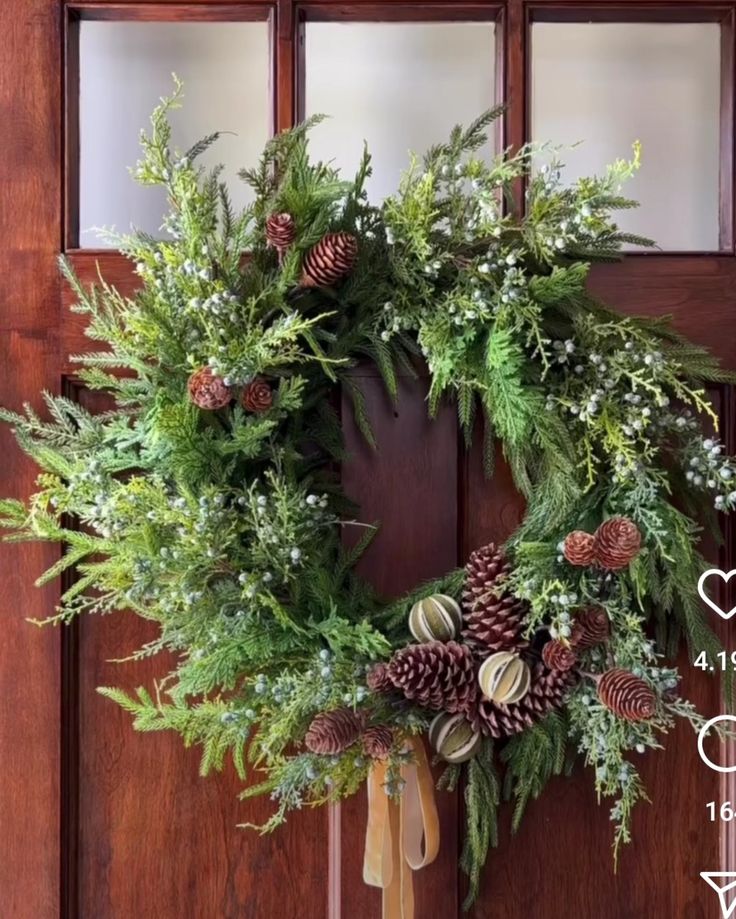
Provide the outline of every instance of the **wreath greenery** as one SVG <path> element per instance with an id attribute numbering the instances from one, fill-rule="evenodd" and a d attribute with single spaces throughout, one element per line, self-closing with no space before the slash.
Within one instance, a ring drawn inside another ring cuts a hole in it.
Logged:
<path id="1" fill-rule="evenodd" d="M 677 696 L 678 672 L 666 664 L 684 632 L 693 653 L 720 650 L 699 606 L 695 585 L 704 563 L 697 550 L 705 494 L 718 511 L 734 508 L 736 463 L 700 425 L 717 423 L 703 386 L 729 378 L 706 351 L 678 336 L 664 320 L 620 316 L 595 300 L 585 288 L 590 262 L 618 258 L 622 243 L 650 244 L 618 230 L 611 212 L 635 205 L 619 191 L 639 163 L 618 161 L 603 175 L 563 186 L 554 150 L 551 166 L 532 170 L 541 149 L 529 146 L 486 162 L 477 155 L 496 109 L 412 163 L 397 193 L 377 209 L 363 191 L 371 166 L 367 152 L 352 182 L 307 155 L 307 135 L 316 118 L 270 140 L 257 168 L 243 172 L 255 202 L 237 215 L 216 170 L 208 175 L 195 161 L 218 137 L 210 136 L 183 154 L 172 151 L 169 112 L 181 101 L 179 84 L 173 96 L 156 109 L 135 175 L 142 184 L 164 186 L 171 202 L 164 242 L 141 233 L 111 238 L 135 262 L 141 288 L 129 299 L 105 282 L 84 288 L 64 259 L 61 266 L 100 349 L 77 357 L 83 383 L 114 396 L 115 408 L 97 416 L 64 397 L 45 394 L 50 420 L 3 410 L 22 448 L 40 465 L 39 490 L 27 503 L 3 500 L 0 509 L 11 540 L 53 540 L 67 549 L 39 584 L 74 566 L 78 574 L 52 622 L 125 608 L 160 625 L 160 635 L 136 653 L 137 658 L 173 650 L 177 662 L 153 693 L 99 690 L 131 712 L 138 730 L 173 730 L 203 748 L 202 773 L 222 767 L 228 753 L 244 781 L 251 766 L 266 776 L 243 795 L 269 793 L 276 804 L 269 831 L 293 808 L 339 799 L 360 789 L 378 757 L 386 766 L 386 793 L 400 796 L 407 737 L 427 731 L 447 766 L 441 786 L 465 782 L 467 833 L 463 861 L 474 897 L 503 794 L 516 800 L 514 821 L 575 752 L 592 768 L 598 794 L 614 797 L 615 845 L 628 840 L 630 811 L 645 792 L 629 754 L 655 748 L 677 715 L 703 723 L 691 705 Z M 337 383 L 348 393 L 365 440 L 374 441 L 360 390 L 348 370 L 360 359 L 376 362 L 391 398 L 397 398 L 397 368 L 413 374 L 418 357 L 429 367 L 429 412 L 450 396 L 469 439 L 477 410 L 483 415 L 489 475 L 497 438 L 527 504 L 525 520 L 504 549 L 481 548 L 467 566 L 395 602 L 383 602 L 352 570 L 375 532 L 367 527 L 354 549 L 343 548 L 340 533 L 357 522 L 334 471 L 344 449 L 331 394 Z M 525 213 L 516 213 L 511 187 L 526 183 Z"/>

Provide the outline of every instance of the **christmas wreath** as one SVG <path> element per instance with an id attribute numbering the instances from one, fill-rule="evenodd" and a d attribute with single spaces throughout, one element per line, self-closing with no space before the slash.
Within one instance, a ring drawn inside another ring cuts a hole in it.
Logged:
<path id="1" fill-rule="evenodd" d="M 63 396 L 45 395 L 50 419 L 2 410 L 20 445 L 41 467 L 38 492 L 26 503 L 3 500 L 0 509 L 10 539 L 57 541 L 67 550 L 39 583 L 76 569 L 52 622 L 124 609 L 159 623 L 159 637 L 136 652 L 140 658 L 171 650 L 177 662 L 152 693 L 99 690 L 131 712 L 138 730 L 173 730 L 203 749 L 202 772 L 221 768 L 228 754 L 243 779 L 252 767 L 264 776 L 243 795 L 270 794 L 276 811 L 263 830 L 274 829 L 292 808 L 338 800 L 369 784 L 379 834 L 417 769 L 429 851 L 436 849 L 421 734 L 446 766 L 440 786 L 465 788 L 467 831 L 462 861 L 472 901 L 495 829 L 501 786 L 516 803 L 514 821 L 575 752 L 591 767 L 598 795 L 611 797 L 616 847 L 628 840 L 631 809 L 646 794 L 630 754 L 654 748 L 679 715 L 700 727 L 702 719 L 678 693 L 678 672 L 665 663 L 683 632 L 693 650 L 714 658 L 720 648 L 699 607 L 696 585 L 704 563 L 697 549 L 704 505 L 733 509 L 736 463 L 701 425 L 718 422 L 703 386 L 730 379 L 705 350 L 683 339 L 663 320 L 621 316 L 595 300 L 585 288 L 590 262 L 619 258 L 622 243 L 649 244 L 620 231 L 610 214 L 633 205 L 619 190 L 639 162 L 617 161 L 604 175 L 563 185 L 558 162 L 532 169 L 543 151 L 531 145 L 486 162 L 477 155 L 496 109 L 411 163 L 397 193 L 378 208 L 367 200 L 368 154 L 352 182 L 308 156 L 309 121 L 270 140 L 257 168 L 241 172 L 255 199 L 242 213 L 234 213 L 225 184 L 196 164 L 217 134 L 182 154 L 172 150 L 169 112 L 180 100 L 179 88 L 155 112 L 135 174 L 142 184 L 164 186 L 171 204 L 163 241 L 138 232 L 113 240 L 135 263 L 141 286 L 129 299 L 104 281 L 88 289 L 61 263 L 98 349 L 76 357 L 84 385 L 112 395 L 114 408 L 96 415 Z M 363 359 L 376 363 L 391 398 L 397 397 L 397 367 L 412 374 L 421 360 L 429 370 L 429 412 L 451 397 L 468 438 L 481 412 L 489 465 L 498 439 L 527 506 L 523 524 L 504 547 L 480 546 L 461 569 L 396 601 L 384 602 L 352 570 L 375 532 L 372 527 L 348 550 L 340 538 L 356 513 L 340 490 L 341 428 L 331 395 L 338 383 L 352 399 L 357 425 L 373 442 L 361 392 L 349 369 Z M 511 187 L 526 186 L 524 213 L 516 212 Z"/>

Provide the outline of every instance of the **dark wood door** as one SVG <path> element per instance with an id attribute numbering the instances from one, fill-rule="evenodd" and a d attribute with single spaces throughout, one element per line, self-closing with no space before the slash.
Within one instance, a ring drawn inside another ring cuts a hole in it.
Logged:
<path id="1" fill-rule="evenodd" d="M 269 802 L 238 803 L 235 775 L 199 780 L 196 752 L 183 750 L 177 738 L 135 735 L 125 714 L 94 693 L 96 685 L 149 686 L 165 668 L 158 663 L 110 664 L 146 640 L 146 626 L 129 615 L 80 622 L 74 629 L 35 629 L 25 619 L 45 617 L 54 607 L 57 587 L 33 588 L 33 579 L 54 559 L 54 549 L 25 545 L 2 548 L 0 675 L 0 807 L 2 915 L 15 919 L 267 919 L 296 916 L 362 919 L 379 915 L 381 897 L 361 883 L 361 860 L 366 807 L 362 794 L 336 809 L 297 813 L 277 835 L 261 838 L 236 826 L 266 816 Z M 37 405 L 42 387 L 95 404 L 76 382 L 68 355 L 85 349 L 84 338 L 56 273 L 56 256 L 65 249 L 83 278 L 92 281 L 97 271 L 126 290 L 134 283 L 131 266 L 118 254 L 78 249 L 77 28 L 80 19 L 201 20 L 260 18 L 270 21 L 273 56 L 273 110 L 277 129 L 292 124 L 299 109 L 303 65 L 299 30 L 308 18 L 370 20 L 496 20 L 498 29 L 497 86 L 509 105 L 504 142 L 519 144 L 528 136 L 529 24 L 533 17 L 564 20 L 710 20 L 722 29 L 721 249 L 713 254 L 634 256 L 593 273 L 593 286 L 610 303 L 631 312 L 672 313 L 680 330 L 711 347 L 730 368 L 736 368 L 733 304 L 736 280 L 732 225 L 733 3 L 545 2 L 330 2 L 104 2 L 64 3 L 60 0 L 5 0 L 0 9 L 0 99 L 3 128 L 0 209 L 0 402 L 16 409 L 26 399 Z M 692 735 L 681 728 L 645 771 L 654 800 L 635 817 L 635 843 L 623 854 L 617 875 L 611 869 L 607 813 L 597 806 L 588 775 L 553 782 L 512 839 L 505 813 L 500 847 L 490 860 L 476 917 L 563 919 L 717 918 L 718 901 L 699 878 L 699 871 L 736 869 L 733 840 L 727 826 L 708 823 L 705 802 L 736 799 L 732 784 L 699 764 Z M 364 573 L 389 594 L 453 567 L 481 542 L 505 538 L 523 512 L 502 461 L 490 483 L 482 475 L 479 445 L 463 452 L 451 409 L 427 421 L 423 382 L 404 381 L 399 408 L 391 409 L 375 376 L 367 369 L 360 377 L 380 443 L 378 453 L 367 452 L 345 411 L 351 459 L 342 472 L 347 491 L 361 502 L 365 520 L 383 519 L 383 532 L 363 562 Z M 417 877 L 417 917 L 460 915 L 463 882 L 457 871 L 462 806 L 458 796 L 441 795 L 442 843 L 440 858 Z M 33 489 L 34 471 L 2 429 L 4 493 L 23 497 Z M 708 715 L 720 711 L 717 685 L 683 661 L 686 691 Z M 734 395 L 726 388 L 715 394 L 731 452 L 736 448 Z M 722 567 L 735 567 L 731 538 L 719 556 Z"/>

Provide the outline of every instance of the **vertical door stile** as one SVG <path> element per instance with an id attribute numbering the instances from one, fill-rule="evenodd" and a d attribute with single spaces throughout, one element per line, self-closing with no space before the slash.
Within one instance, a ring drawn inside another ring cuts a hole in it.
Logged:
<path id="1" fill-rule="evenodd" d="M 736 10 L 732 8 L 723 14 L 721 22 L 721 65 L 720 82 L 721 86 L 720 115 L 719 226 L 719 250 L 734 254 L 734 195 L 735 191 L 734 172 L 735 165 L 734 144 L 734 118 L 736 70 Z"/>
<path id="2" fill-rule="evenodd" d="M 43 412 L 42 389 L 58 393 L 57 348 L 59 282 L 54 268 L 62 233 L 61 192 L 61 134 L 59 100 L 62 19 L 58 0 L 6 0 L 0 6 L 0 108 L 3 113 L 3 154 L 0 164 L 0 364 L 5 370 L 0 381 L 0 405 L 21 412 L 24 401 Z M 0 822 L 3 854 L 0 863 L 0 888 L 3 892 L 2 912 L 9 916 L 57 919 L 60 907 L 59 884 L 60 851 L 58 762 L 61 739 L 59 720 L 60 678 L 60 631 L 35 629 L 27 620 L 52 614 L 57 589 L 34 587 L 34 580 L 60 557 L 55 546 L 25 543 L 0 546 L 0 610 L 3 638 L 0 648 L 0 697 L 3 705 L 0 747 Z M 0 441 L 3 458 L 3 494 L 22 500 L 33 490 L 37 472 L 34 462 L 20 452 L 9 429 L 3 424 Z"/>
<path id="3" fill-rule="evenodd" d="M 295 79 L 298 72 L 299 48 L 299 37 L 296 33 L 297 23 L 297 13 L 295 0 L 277 0 L 275 15 L 275 29 L 272 22 L 272 49 L 275 65 L 274 103 L 275 117 L 275 133 L 285 130 L 293 126 L 297 120 L 296 107 L 297 88 Z"/>
<path id="4" fill-rule="evenodd" d="M 78 206 L 80 186 L 79 117 L 79 33 L 80 23 L 78 15 L 72 10 L 62 8 L 64 45 L 62 50 L 63 72 L 63 93 L 64 117 L 62 125 L 62 133 L 64 144 L 63 183 L 63 230 L 62 249 L 67 250 L 78 245 L 79 231 L 79 211 Z"/>
<path id="5" fill-rule="evenodd" d="M 528 21 L 528 12 L 523 0 L 508 0 L 506 7 L 505 28 L 503 37 L 504 57 L 506 67 L 504 88 L 506 105 L 504 146 L 509 146 L 516 150 L 523 146 L 528 139 L 529 88 L 529 64 L 527 53 L 529 32 Z M 516 208 L 520 212 L 523 206 L 523 182 L 519 181 L 514 190 Z"/>

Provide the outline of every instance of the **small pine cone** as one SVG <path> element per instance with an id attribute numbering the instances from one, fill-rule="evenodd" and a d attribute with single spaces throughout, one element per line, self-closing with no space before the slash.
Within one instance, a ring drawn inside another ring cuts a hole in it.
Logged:
<path id="1" fill-rule="evenodd" d="M 201 409 L 212 411 L 220 409 L 228 405 L 232 397 L 231 390 L 219 376 L 215 375 L 209 367 L 203 367 L 191 375 L 188 382 L 188 390 L 191 401 Z"/>
<path id="2" fill-rule="evenodd" d="M 322 755 L 335 755 L 339 754 L 355 743 L 361 735 L 363 724 L 362 720 L 351 708 L 343 708 L 318 714 L 312 722 L 305 737 L 305 745 L 311 752 Z"/>
<path id="3" fill-rule="evenodd" d="M 597 563 L 604 569 L 614 571 L 624 569 L 637 556 L 641 547 L 641 533 L 636 525 L 630 518 L 619 516 L 604 521 L 598 528 L 595 534 L 595 554 Z"/>
<path id="4" fill-rule="evenodd" d="M 365 729 L 362 736 L 362 744 L 365 755 L 373 759 L 384 759 L 390 752 L 392 748 L 394 740 L 394 735 L 392 729 L 385 725 L 375 725 Z"/>
<path id="5" fill-rule="evenodd" d="M 394 687 L 403 693 L 405 697 L 426 708 L 453 713 L 464 711 L 477 695 L 477 680 L 473 655 L 468 647 L 452 641 L 446 642 L 435 641 L 422 644 L 410 645 L 395 652 L 388 665 L 388 673 Z"/>
<path id="6" fill-rule="evenodd" d="M 503 552 L 492 543 L 473 552 L 466 565 L 466 579 L 463 594 L 463 637 L 476 651 L 484 656 L 500 650 L 523 650 L 529 643 L 521 637 L 521 628 L 527 609 L 525 602 L 508 593 L 504 593 L 502 588 L 503 580 L 510 572 L 511 567 Z"/>
<path id="7" fill-rule="evenodd" d="M 542 659 L 546 667 L 551 670 L 566 671 L 574 667 L 577 661 L 577 657 L 574 650 L 564 642 L 559 640 L 553 640 L 546 643 L 542 650 Z"/>
<path id="8" fill-rule="evenodd" d="M 358 241 L 352 234 L 342 232 L 328 234 L 309 250 L 304 259 L 303 270 L 301 282 L 303 287 L 327 287 L 332 285 L 349 274 L 352 270 L 357 259 L 358 247 Z"/>
<path id="9" fill-rule="evenodd" d="M 579 678 L 573 670 L 549 670 L 540 662 L 533 667 L 530 689 L 519 702 L 509 705 L 498 705 L 480 696 L 468 710 L 467 716 L 474 728 L 481 731 L 484 735 L 496 738 L 512 736 L 521 732 L 540 720 L 551 711 L 560 707 Z"/>
<path id="10" fill-rule="evenodd" d="M 286 249 L 293 243 L 296 236 L 296 227 L 292 216 L 287 213 L 275 213 L 268 217 L 266 223 L 266 237 L 268 245 L 274 248 L 280 253 Z"/>
<path id="11" fill-rule="evenodd" d="M 603 674 L 600 678 L 597 689 L 598 697 L 602 704 L 620 718 L 632 722 L 646 720 L 654 716 L 656 709 L 656 695 L 649 685 L 641 679 L 628 671 L 618 668 L 614 668 Z"/>
<path id="12" fill-rule="evenodd" d="M 595 539 L 594 535 L 581 530 L 577 530 L 568 534 L 565 539 L 563 545 L 563 554 L 566 560 L 571 564 L 575 566 L 586 567 L 592 565 L 596 560 L 594 547 Z"/>
<path id="13" fill-rule="evenodd" d="M 383 663 L 378 663 L 369 670 L 366 677 L 366 685 L 371 692 L 378 693 L 383 693 L 393 690 L 393 684 L 390 678 L 387 664 Z"/>
<path id="14" fill-rule="evenodd" d="M 587 607 L 578 612 L 573 623 L 570 643 L 575 649 L 582 650 L 607 641 L 610 636 L 610 623 L 606 611 L 601 607 Z"/>
<path id="15" fill-rule="evenodd" d="M 261 413 L 266 411 L 271 408 L 273 401 L 273 392 L 269 383 L 261 377 L 256 377 L 245 386 L 241 398 L 241 403 L 246 410 L 255 413 Z"/>

